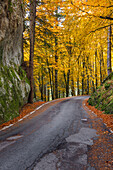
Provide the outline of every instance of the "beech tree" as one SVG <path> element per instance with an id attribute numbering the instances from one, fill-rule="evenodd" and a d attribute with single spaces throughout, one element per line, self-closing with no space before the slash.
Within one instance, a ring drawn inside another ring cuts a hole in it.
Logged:
<path id="1" fill-rule="evenodd" d="M 107 46 L 108 31 L 108 27 L 112 26 L 112 20 L 110 23 L 107 19 L 103 19 L 99 16 L 108 16 L 108 10 L 106 9 L 112 8 L 104 0 L 101 2 L 95 1 L 69 1 L 71 0 L 65 1 L 59 0 L 51 1 L 43 0 L 37 7 L 35 31 L 35 37 L 33 65 L 34 72 L 33 76 L 37 91 L 37 98 L 44 100 L 49 100 L 61 97 L 65 97 L 84 94 L 89 94 L 95 90 L 102 82 L 107 75 L 107 58 L 109 44 L 109 42 Z M 26 38 L 28 46 L 24 46 L 24 55 L 25 60 L 29 60 L 28 54 L 30 43 L 28 36 L 28 32 L 24 31 L 24 37 Z M 111 56 L 110 61 L 111 64 L 110 69 L 112 66 L 112 55 Z M 112 46 L 110 50 L 112 54 Z M 110 40 L 112 43 L 112 38 Z"/>
<path id="2" fill-rule="evenodd" d="M 35 34 L 35 24 L 36 10 L 36 0 L 30 0 L 30 51 L 29 66 L 29 73 L 30 87 L 30 92 L 28 100 L 29 103 L 33 103 L 33 96 L 34 98 L 33 93 L 34 95 L 33 86 L 33 65 L 34 51 Z"/>

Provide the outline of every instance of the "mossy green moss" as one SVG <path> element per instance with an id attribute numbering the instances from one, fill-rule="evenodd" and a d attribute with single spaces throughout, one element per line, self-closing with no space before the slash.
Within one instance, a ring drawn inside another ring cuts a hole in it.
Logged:
<path id="1" fill-rule="evenodd" d="M 99 109 L 103 111 L 105 111 L 106 114 L 113 114 L 113 73 L 111 73 L 105 80 L 103 84 L 95 91 L 89 99 L 88 101 L 90 105 L 94 106 Z"/>
<path id="2" fill-rule="evenodd" d="M 4 47 L 0 46 L 0 63 L 2 63 L 3 50 L 3 48 Z"/>
<path id="3" fill-rule="evenodd" d="M 25 72 L 20 67 L 19 70 L 16 66 L 15 68 L 11 67 L 3 66 L 2 64 L 0 71 L 0 119 L 5 122 L 12 119 L 17 116 L 19 115 L 19 108 L 27 102 L 29 91 L 30 90 L 29 81 L 27 79 Z"/>

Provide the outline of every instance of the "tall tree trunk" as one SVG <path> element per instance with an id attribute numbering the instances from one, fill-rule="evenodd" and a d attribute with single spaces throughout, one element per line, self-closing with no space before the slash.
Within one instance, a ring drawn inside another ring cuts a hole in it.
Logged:
<path id="1" fill-rule="evenodd" d="M 103 74 L 103 80 L 102 81 L 106 78 L 107 74 L 106 66 L 105 62 L 106 63 L 102 54 L 102 62 Z"/>
<path id="2" fill-rule="evenodd" d="M 94 93 L 95 92 L 94 81 L 92 79 L 92 92 Z"/>
<path id="3" fill-rule="evenodd" d="M 49 72 L 50 84 L 51 90 L 52 100 L 54 100 L 53 88 L 54 88 L 52 85 L 51 74 L 50 69 L 49 67 Z"/>
<path id="4" fill-rule="evenodd" d="M 100 85 L 102 85 L 102 58 L 103 52 L 101 48 L 100 57 Z"/>
<path id="5" fill-rule="evenodd" d="M 108 75 L 112 72 L 111 61 L 111 34 L 112 30 L 111 32 L 111 26 L 109 26 L 108 29 L 108 43 L 107 56 L 107 67 Z"/>
<path id="6" fill-rule="evenodd" d="M 78 65 L 77 78 L 77 96 L 80 95 L 79 82 L 79 57 L 78 60 Z"/>
<path id="7" fill-rule="evenodd" d="M 48 87 L 48 102 L 50 99 L 50 91 Z"/>
<path id="8" fill-rule="evenodd" d="M 63 94 L 63 99 L 65 97 L 65 93 L 64 90 L 62 96 Z"/>
<path id="9" fill-rule="evenodd" d="M 83 60 L 83 67 L 82 80 L 82 95 L 84 95 L 84 73 L 85 61 L 85 57 Z"/>
<path id="10" fill-rule="evenodd" d="M 87 75 L 87 96 L 89 93 L 89 75 Z"/>
<path id="11" fill-rule="evenodd" d="M 44 86 L 44 101 L 46 101 L 46 83 Z"/>
<path id="12" fill-rule="evenodd" d="M 69 82 L 70 74 L 70 70 L 68 70 L 67 76 L 66 89 L 66 97 L 69 97 Z"/>
<path id="13" fill-rule="evenodd" d="M 36 0 L 30 0 L 30 52 L 29 67 L 29 73 L 30 87 L 30 92 L 28 100 L 29 103 L 33 103 L 33 65 L 34 51 L 35 34 L 35 24 L 36 10 Z"/>
<path id="14" fill-rule="evenodd" d="M 96 85 L 96 90 L 98 85 L 97 74 L 97 49 L 96 47 L 95 54 L 95 77 L 96 81 L 95 79 Z"/>
<path id="15" fill-rule="evenodd" d="M 43 102 L 43 93 L 44 89 L 43 91 L 44 87 L 43 78 L 43 74 L 42 72 L 41 80 L 42 84 L 41 82 L 41 99 Z"/>
<path id="16" fill-rule="evenodd" d="M 55 89 L 54 76 L 54 70 L 52 66 L 52 79 L 53 87 L 53 91 L 52 100 L 56 99 L 55 98 Z"/>
<path id="17" fill-rule="evenodd" d="M 60 96 L 61 91 L 59 89 L 59 99 L 61 95 Z"/>
<path id="18" fill-rule="evenodd" d="M 71 83 L 71 92 L 72 96 L 75 96 L 75 92 L 74 85 L 74 80 L 72 75 L 71 81 L 72 85 Z"/>
<path id="19" fill-rule="evenodd" d="M 52 85 L 51 72 L 50 68 L 49 67 L 49 63 L 47 58 L 47 62 L 49 74 L 50 84 L 52 97 L 52 100 L 54 100 L 53 88 Z"/>
<path id="20" fill-rule="evenodd" d="M 55 61 L 56 65 L 55 74 L 55 97 L 57 100 L 58 96 L 58 70 L 57 65 L 58 67 L 58 62 L 57 49 L 58 42 L 57 41 L 57 37 L 55 37 L 55 49 L 56 47 L 55 52 Z"/>
<path id="21" fill-rule="evenodd" d="M 86 90 L 87 88 L 86 93 L 88 96 L 89 92 L 89 77 L 88 73 L 89 61 L 89 57 L 87 55 L 87 59 L 86 72 L 87 77 L 86 84 L 87 87 Z"/>

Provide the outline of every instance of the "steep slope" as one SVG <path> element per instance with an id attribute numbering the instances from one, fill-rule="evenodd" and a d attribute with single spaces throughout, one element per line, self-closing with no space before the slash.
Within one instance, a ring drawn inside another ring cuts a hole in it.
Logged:
<path id="1" fill-rule="evenodd" d="M 5 1 L 0 1 L 0 122 L 4 122 L 7 121 L 11 119 L 19 114 L 19 108 L 24 104 L 27 102 L 28 95 L 30 90 L 29 81 L 27 80 L 26 73 L 22 70 L 21 66 L 22 56 L 22 42 L 23 22 L 23 7 L 22 0 L 3 0 Z"/>
<path id="2" fill-rule="evenodd" d="M 106 114 L 113 114 L 113 71 L 104 81 L 102 85 L 102 86 L 99 87 L 95 92 L 89 99 L 88 101 L 90 105 L 94 106 L 99 109 L 103 111 L 105 111 Z"/>

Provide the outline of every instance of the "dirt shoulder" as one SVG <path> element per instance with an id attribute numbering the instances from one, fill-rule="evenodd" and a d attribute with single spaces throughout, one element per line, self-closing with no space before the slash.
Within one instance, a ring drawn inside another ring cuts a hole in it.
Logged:
<path id="1" fill-rule="evenodd" d="M 87 100 L 83 101 L 83 106 L 87 113 L 89 114 L 92 121 L 92 128 L 96 129 L 99 136 L 98 137 L 94 139 L 94 143 L 93 145 L 89 147 L 88 156 L 88 160 L 91 166 L 96 168 L 98 170 L 103 170 L 107 169 L 108 170 L 112 170 L 113 168 L 113 132 L 112 134 L 113 126 L 113 115 L 108 115 L 104 114 L 104 112 L 97 110 L 95 107 L 91 106 L 88 105 Z M 101 123 L 104 122 L 104 124 Z"/>
<path id="2" fill-rule="evenodd" d="M 95 107 L 88 104 L 88 99 L 87 99 L 83 102 L 83 106 L 85 106 L 84 109 L 89 113 L 91 112 L 89 111 L 90 109 L 92 113 L 93 111 L 97 116 L 97 117 L 101 118 L 108 128 L 112 131 L 113 131 L 113 114 L 105 114 L 104 111 L 99 110 L 95 108 Z"/>

